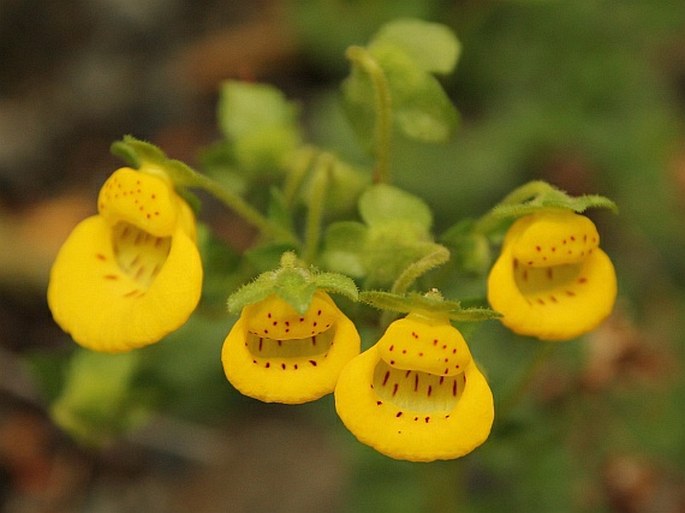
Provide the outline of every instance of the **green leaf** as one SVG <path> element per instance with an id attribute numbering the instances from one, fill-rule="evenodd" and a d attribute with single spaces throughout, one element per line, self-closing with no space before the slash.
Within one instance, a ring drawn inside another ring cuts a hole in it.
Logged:
<path id="1" fill-rule="evenodd" d="M 345 110 L 353 127 L 362 141 L 367 145 L 374 142 L 374 130 L 377 120 L 380 99 L 388 96 L 392 114 L 393 124 L 407 137 L 425 142 L 444 142 L 450 137 L 458 123 L 459 115 L 451 101 L 436 78 L 431 74 L 400 46 L 387 40 L 381 40 L 373 43 L 368 49 L 357 47 L 349 47 L 347 54 L 353 64 L 352 71 L 342 85 Z"/>
<path id="2" fill-rule="evenodd" d="M 300 144 L 301 138 L 297 123 L 297 108 L 287 100 L 281 91 L 269 85 L 232 81 L 228 81 L 223 84 L 218 108 L 219 125 L 225 137 L 233 143 L 234 156 L 239 164 L 248 168 L 267 168 L 279 165 L 284 155 L 291 151 Z"/>
<path id="3" fill-rule="evenodd" d="M 359 169 L 350 165 L 333 155 L 329 169 L 330 173 L 328 189 L 326 194 L 325 213 L 328 218 L 341 216 L 353 212 L 356 208 L 360 195 L 371 184 L 371 175 L 368 171 Z M 305 203 L 309 201 L 312 194 L 313 173 L 302 184 L 301 196 Z"/>
<path id="4" fill-rule="evenodd" d="M 359 207 L 361 216 L 368 226 L 363 247 L 359 253 L 359 258 L 366 275 L 365 286 L 381 287 L 390 285 L 403 273 L 408 266 L 434 252 L 435 248 L 430 231 L 432 220 L 432 213 L 426 204 L 420 199 L 398 188 L 385 184 L 376 184 L 365 191 L 360 198 Z"/>
<path id="5" fill-rule="evenodd" d="M 275 224 L 282 227 L 285 230 L 293 232 L 295 231 L 292 215 L 285 198 L 281 189 L 274 187 L 270 188 L 270 195 L 268 207 L 268 218 Z"/>
<path id="6" fill-rule="evenodd" d="M 400 221 L 405 221 L 425 230 L 429 230 L 432 224 L 432 213 L 427 204 L 419 198 L 401 189 L 385 184 L 377 184 L 367 189 L 360 198 L 359 209 L 361 217 L 370 227 L 386 225 Z"/>
<path id="7" fill-rule="evenodd" d="M 373 85 L 368 74 L 361 70 L 357 66 L 353 66 L 349 75 L 341 84 L 343 104 L 342 102 L 343 109 L 353 129 L 364 148 L 369 151 L 373 148 L 375 135 L 374 132 L 376 111 L 375 110 L 375 94 Z"/>
<path id="8" fill-rule="evenodd" d="M 253 135 L 271 127 L 285 126 L 293 124 L 296 118 L 296 108 L 288 102 L 282 92 L 270 85 L 229 80 L 222 85 L 218 110 L 219 124 L 222 131 L 227 139 L 239 139 Z"/>
<path id="9" fill-rule="evenodd" d="M 590 208 L 603 208 L 608 209 L 615 213 L 618 213 L 618 207 L 615 202 L 606 197 L 599 195 L 585 195 L 573 198 L 569 202 L 571 209 L 578 213 L 581 213 Z"/>
<path id="10" fill-rule="evenodd" d="M 358 298 L 358 290 L 353 280 L 347 276 L 339 273 L 317 273 L 314 278 L 314 283 L 317 288 L 343 295 L 355 302 Z"/>
<path id="11" fill-rule="evenodd" d="M 324 249 L 321 256 L 322 261 L 325 267 L 333 271 L 343 273 L 356 278 L 363 277 L 366 273 L 363 256 L 367 238 L 368 228 L 361 223 L 350 221 L 344 221 L 331 224 L 327 229 L 324 236 Z"/>
<path id="12" fill-rule="evenodd" d="M 364 144 L 376 143 L 374 130 L 379 116 L 379 99 L 391 107 L 393 123 L 406 137 L 425 142 L 444 142 L 451 136 L 459 120 L 459 115 L 440 83 L 431 73 L 449 73 L 455 66 L 460 50 L 459 41 L 447 26 L 415 19 L 405 18 L 388 23 L 381 28 L 366 49 L 355 46 L 348 48 L 347 54 L 353 64 L 351 74 L 342 84 L 346 111 L 354 128 Z"/>
<path id="13" fill-rule="evenodd" d="M 334 76 L 344 72 L 344 66 L 339 58 L 351 42 L 363 42 L 368 40 L 381 25 L 399 17 L 431 18 L 440 12 L 440 0 L 385 0 L 343 1 L 293 0 L 282 4 L 290 26 L 296 31 L 298 45 L 308 61 L 315 61 L 318 69 L 323 69 L 327 75 Z"/>
<path id="14" fill-rule="evenodd" d="M 249 176 L 246 176 L 242 168 L 235 167 L 235 154 L 233 146 L 228 142 L 223 140 L 211 144 L 204 148 L 200 149 L 198 157 L 199 162 L 198 166 L 204 174 L 212 178 L 228 189 L 239 195 L 244 196 L 249 188 Z"/>
<path id="15" fill-rule="evenodd" d="M 407 137 L 429 143 L 443 142 L 449 139 L 458 124 L 459 116 L 456 109 L 436 78 L 417 65 L 415 61 L 397 46 L 386 43 L 377 43 L 370 50 L 384 71 L 390 87 L 394 119 L 397 126 Z"/>
<path id="16" fill-rule="evenodd" d="M 244 285 L 230 295 L 227 301 L 227 308 L 230 313 L 238 315 L 245 306 L 256 303 L 264 299 L 273 293 L 273 278 L 265 273 L 260 275 L 253 281 Z"/>
<path id="17" fill-rule="evenodd" d="M 453 259 L 460 268 L 470 273 L 482 275 L 487 273 L 492 262 L 490 243 L 487 236 L 474 230 L 475 222 L 471 219 L 465 219 L 458 222 L 447 230 L 440 239 L 444 243 L 452 250 Z"/>
<path id="18" fill-rule="evenodd" d="M 444 25 L 411 18 L 404 18 L 387 23 L 376 34 L 370 47 L 373 53 L 373 45 L 389 43 L 402 49 L 414 62 L 418 67 L 427 72 L 446 74 L 454 71 L 461 49 L 460 43 L 450 28 Z"/>

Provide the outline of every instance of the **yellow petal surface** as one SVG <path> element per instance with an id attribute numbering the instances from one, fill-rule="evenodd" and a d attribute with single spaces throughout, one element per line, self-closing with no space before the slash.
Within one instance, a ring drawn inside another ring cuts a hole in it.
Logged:
<path id="1" fill-rule="evenodd" d="M 314 336 L 330 328 L 341 313 L 329 295 L 321 291 L 317 291 L 312 298 L 310 306 L 305 314 L 299 314 L 286 302 L 274 294 L 262 301 L 245 307 L 244 316 L 247 322 L 247 327 L 250 332 L 261 337 L 281 340 L 303 338 Z"/>
<path id="2" fill-rule="evenodd" d="M 116 255 L 114 243 L 118 240 L 108 222 L 101 216 L 93 216 L 81 222 L 72 232 L 60 250 L 52 267 L 48 291 L 48 302 L 56 322 L 82 346 L 95 350 L 110 352 L 121 352 L 152 343 L 184 324 L 199 301 L 202 282 L 202 268 L 199 253 L 194 243 L 179 225 L 169 239 L 159 239 L 140 231 L 136 234 L 142 239 L 140 257 L 160 260 L 158 255 L 149 256 L 149 249 L 159 242 L 168 244 L 168 253 L 159 268 L 141 278 L 138 271 L 131 274 L 121 264 L 122 255 Z"/>
<path id="3" fill-rule="evenodd" d="M 245 395 L 267 402 L 296 404 L 315 400 L 333 391 L 339 374 L 346 363 L 360 352 L 360 338 L 353 324 L 329 299 L 324 301 L 329 309 L 333 306 L 334 320 L 325 322 L 323 330 L 311 335 L 312 319 L 320 319 L 321 302 L 315 301 L 303 317 L 281 300 L 277 306 L 271 299 L 256 308 L 246 307 L 224 341 L 222 352 L 222 361 L 226 377 L 236 389 Z M 292 337 L 292 331 L 286 332 L 286 322 L 298 323 L 301 316 L 306 320 L 302 322 L 308 326 L 306 334 L 298 338 Z M 256 322 L 260 326 L 268 312 L 272 314 L 269 323 L 277 322 L 277 333 L 252 332 Z"/>
<path id="4" fill-rule="evenodd" d="M 617 295 L 617 285 L 615 271 L 610 259 L 598 246 L 599 238 L 590 220 L 574 213 L 553 213 L 547 216 L 540 214 L 523 218 L 514 223 L 508 233 L 501 252 L 488 277 L 488 299 L 492 308 L 502 314 L 501 322 L 515 332 L 548 340 L 569 340 L 594 329 L 611 313 Z"/>
<path id="5" fill-rule="evenodd" d="M 406 317 L 392 322 L 377 345 L 382 358 L 395 368 L 402 369 L 413 369 L 441 376 L 451 376 L 462 373 L 472 359 L 469 349 L 460 332 L 453 327 L 447 319 L 436 319 L 413 312 Z"/>
<path id="6" fill-rule="evenodd" d="M 488 438 L 494 417 L 493 397 L 486 380 L 473 362 L 469 363 L 461 374 L 450 376 L 440 376 L 424 372 L 393 368 L 382 359 L 377 344 L 354 359 L 343 369 L 335 389 L 335 404 L 339 417 L 359 441 L 392 458 L 414 461 L 428 461 L 457 458 L 471 452 Z"/>

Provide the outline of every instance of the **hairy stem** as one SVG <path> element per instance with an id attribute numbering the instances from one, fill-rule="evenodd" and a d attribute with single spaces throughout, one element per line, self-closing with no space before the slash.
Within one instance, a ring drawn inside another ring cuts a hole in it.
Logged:
<path id="1" fill-rule="evenodd" d="M 296 238 L 293 233 L 273 223 L 240 196 L 222 186 L 217 182 L 202 174 L 194 173 L 193 179 L 194 185 L 203 189 L 219 200 L 227 207 L 238 215 L 244 220 L 259 230 L 261 234 L 277 239 L 283 240 L 288 242 L 297 243 Z"/>
<path id="2" fill-rule="evenodd" d="M 322 153 L 317 160 L 314 170 L 314 174 L 312 178 L 312 184 L 311 193 L 307 202 L 308 212 L 302 258 L 304 262 L 309 264 L 313 263 L 316 257 L 321 236 L 321 227 L 325 202 L 330 182 L 331 169 L 333 164 L 333 158 L 330 154 Z"/>
<path id="3" fill-rule="evenodd" d="M 391 289 L 391 293 L 400 294 L 405 293 L 414 282 L 421 276 L 432 269 L 447 262 L 450 255 L 449 250 L 443 246 L 434 243 L 434 250 L 420 259 L 407 266 L 394 283 Z"/>
<path id="4" fill-rule="evenodd" d="M 433 244 L 433 250 L 423 257 L 407 266 L 395 281 L 392 286 L 390 292 L 396 294 L 405 294 L 417 279 L 432 269 L 447 262 L 450 256 L 449 250 L 443 246 L 438 244 Z M 394 313 L 386 310 L 381 317 L 381 326 L 387 326 L 392 320 Z"/>
<path id="5" fill-rule="evenodd" d="M 289 208 L 293 208 L 296 198 L 297 193 L 301 186 L 316 156 L 317 151 L 314 148 L 307 146 L 298 151 L 290 163 L 283 188 L 283 194 L 286 204 Z"/>
<path id="6" fill-rule="evenodd" d="M 376 161 L 374 172 L 374 183 L 390 183 L 390 151 L 392 135 L 392 109 L 390 89 L 385 73 L 375 59 L 364 47 L 352 46 L 347 49 L 346 56 L 352 63 L 369 76 L 374 90 L 374 105 L 375 113 L 374 136 L 374 154 Z"/>

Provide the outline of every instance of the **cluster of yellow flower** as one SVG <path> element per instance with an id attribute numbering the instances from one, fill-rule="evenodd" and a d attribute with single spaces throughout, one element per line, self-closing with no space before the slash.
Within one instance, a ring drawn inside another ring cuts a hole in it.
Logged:
<path id="1" fill-rule="evenodd" d="M 275 292 L 246 305 L 225 340 L 221 357 L 227 379 L 242 393 L 266 402 L 304 403 L 334 392 L 336 409 L 345 426 L 362 442 L 391 457 L 416 461 L 457 458 L 473 450 L 487 439 L 494 419 L 493 397 L 489 386 L 476 364 L 463 337 L 443 311 L 417 307 L 405 317 L 391 323 L 377 343 L 360 354 L 360 337 L 352 321 L 339 309 L 323 287 L 317 287 L 306 310 L 300 312 Z M 196 308 L 202 289 L 202 266 L 197 246 L 194 214 L 162 171 L 152 165 L 138 169 L 120 168 L 105 183 L 98 198 L 98 214 L 79 223 L 61 249 L 52 269 L 47 298 L 56 322 L 82 346 L 98 351 L 121 352 L 153 343 L 182 325 Z M 549 340 L 567 340 L 594 329 L 611 311 L 616 297 L 616 277 L 610 260 L 599 247 L 599 235 L 591 220 L 570 210 L 551 208 L 521 217 L 509 228 L 500 255 L 488 276 L 488 300 L 505 325 L 517 333 Z"/>

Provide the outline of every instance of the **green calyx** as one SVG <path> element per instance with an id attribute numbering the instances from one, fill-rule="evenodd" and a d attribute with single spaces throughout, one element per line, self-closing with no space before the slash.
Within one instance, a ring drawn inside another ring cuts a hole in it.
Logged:
<path id="1" fill-rule="evenodd" d="M 227 303 L 229 312 L 237 315 L 245 306 L 259 302 L 271 295 L 276 294 L 290 305 L 298 312 L 302 314 L 306 312 L 316 291 L 322 290 L 343 295 L 354 301 L 358 300 L 358 290 L 352 279 L 344 275 L 336 273 L 322 272 L 310 267 L 305 267 L 292 252 L 287 252 L 282 255 L 279 268 L 260 274 L 254 281 L 241 287 L 228 298 Z"/>
<path id="2" fill-rule="evenodd" d="M 445 300 L 440 292 L 435 288 L 424 294 L 413 292 L 405 294 L 399 294 L 383 291 L 365 291 L 360 294 L 359 300 L 381 310 L 401 313 L 420 312 L 427 316 L 447 318 L 453 321 L 469 322 L 480 321 L 498 318 L 500 314 L 488 308 L 478 307 L 463 307 L 459 301 Z"/>
<path id="3" fill-rule="evenodd" d="M 184 163 L 178 160 L 168 158 L 164 152 L 156 146 L 148 142 L 140 140 L 130 135 L 125 135 L 122 140 L 112 143 L 111 148 L 111 152 L 122 159 L 129 165 L 134 168 L 139 169 L 147 165 L 156 167 L 163 171 L 174 184 L 176 187 L 194 187 L 198 186 L 195 176 L 197 173 Z"/>
<path id="4" fill-rule="evenodd" d="M 608 209 L 615 213 L 619 212 L 617 206 L 610 198 L 599 195 L 591 195 L 573 196 L 543 181 L 531 181 L 515 189 L 474 224 L 474 231 L 485 235 L 502 222 L 538 212 L 542 210 L 557 209 L 571 210 L 577 213 L 581 213 L 591 208 L 601 208 Z"/>

